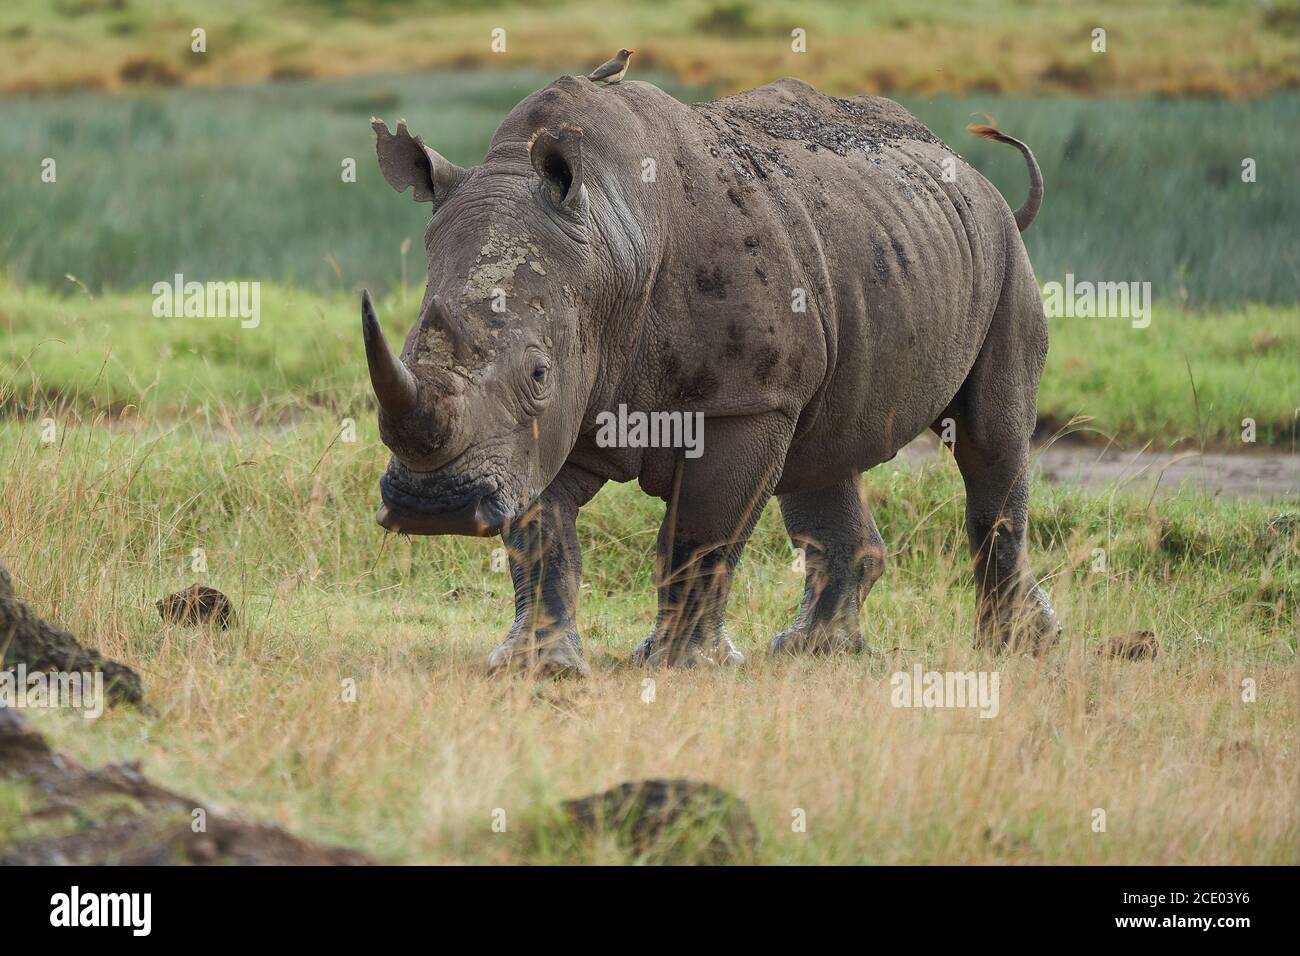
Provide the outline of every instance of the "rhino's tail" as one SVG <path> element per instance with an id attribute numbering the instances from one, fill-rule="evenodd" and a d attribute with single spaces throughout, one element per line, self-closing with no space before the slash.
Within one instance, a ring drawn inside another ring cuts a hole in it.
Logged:
<path id="1" fill-rule="evenodd" d="M 1043 194 L 1043 182 L 1040 170 L 1032 151 L 1025 143 L 1004 134 L 993 126 L 973 124 L 967 127 L 967 131 L 977 136 L 1013 146 L 1021 152 L 1027 163 L 1030 181 L 1029 194 L 1025 202 L 1014 214 L 1018 229 L 1022 232 L 1032 224 L 1041 206 Z"/>

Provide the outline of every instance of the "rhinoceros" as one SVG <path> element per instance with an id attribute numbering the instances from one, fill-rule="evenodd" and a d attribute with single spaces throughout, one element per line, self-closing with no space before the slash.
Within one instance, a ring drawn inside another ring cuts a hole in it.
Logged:
<path id="1" fill-rule="evenodd" d="M 989 126 L 971 130 L 1020 149 L 1028 166 L 1031 192 L 1015 213 L 996 189 L 899 104 L 876 96 L 831 97 L 794 78 L 711 102 L 687 106 L 646 81 L 604 86 L 566 75 L 521 101 L 500 125 L 480 166 L 456 167 L 406 128 L 372 119 L 380 168 L 391 187 L 433 207 L 425 235 L 429 276 L 419 315 L 399 356 L 387 345 L 367 291 L 362 298 L 363 335 L 382 439 L 393 455 L 380 482 L 379 525 L 406 534 L 503 535 L 515 588 L 515 620 L 506 640 L 487 657 L 488 670 L 525 667 L 554 675 L 586 674 L 575 614 L 581 569 L 575 518 L 606 481 L 632 481 L 667 504 L 656 550 L 657 614 L 651 632 L 631 653 L 634 664 L 689 666 L 743 661 L 724 626 L 726 604 L 742 549 L 769 499 L 776 495 L 792 544 L 806 555 L 805 593 L 794 621 L 770 642 L 775 653 L 861 651 L 860 607 L 884 567 L 885 546 L 860 492 L 860 477 L 926 429 L 948 429 L 966 492 L 966 525 L 975 568 L 978 647 L 1039 649 L 1055 640 L 1060 626 L 1026 559 L 1028 460 L 1048 339 L 1042 298 L 1021 234 L 1040 208 L 1043 181 L 1029 147 Z M 626 411 L 703 415 L 702 449 L 611 441 L 603 422 Z"/>

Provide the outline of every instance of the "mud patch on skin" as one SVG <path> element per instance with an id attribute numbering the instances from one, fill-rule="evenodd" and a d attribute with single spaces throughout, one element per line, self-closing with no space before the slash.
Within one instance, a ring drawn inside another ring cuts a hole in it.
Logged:
<path id="1" fill-rule="evenodd" d="M 510 295 L 512 290 L 515 271 L 532 257 L 531 268 L 540 275 L 546 274 L 536 259 L 541 256 L 537 246 L 529 240 L 510 233 L 495 223 L 489 226 L 488 238 L 481 248 L 477 262 L 471 270 L 465 286 L 465 296 L 470 301 L 481 302 L 489 300 L 494 295 L 494 289 L 500 288 Z"/>
<path id="2" fill-rule="evenodd" d="M 877 97 L 823 98 L 814 92 L 805 101 L 800 99 L 782 108 L 708 105 L 727 115 L 723 121 L 730 132 L 737 133 L 735 119 L 773 139 L 796 142 L 813 152 L 820 146 L 842 157 L 855 152 L 870 152 L 911 143 L 926 143 L 949 149 L 936 136 L 906 110 L 886 99 Z M 754 155 L 763 156 L 762 151 L 750 146 L 744 151 L 736 151 L 748 159 Z M 830 103 L 834 109 L 819 109 L 815 104 L 819 101 Z M 716 130 L 720 122 L 710 119 Z"/>
<path id="3" fill-rule="evenodd" d="M 688 405 L 708 400 L 718 392 L 720 384 L 718 376 L 706 361 L 697 369 L 689 379 L 681 383 L 678 389 L 677 402 Z"/>
<path id="4" fill-rule="evenodd" d="M 728 186 L 726 193 L 728 199 L 737 209 L 741 214 L 748 218 L 750 217 L 750 212 L 746 204 L 746 195 L 753 192 L 753 187 L 739 186 Z"/>
<path id="5" fill-rule="evenodd" d="M 875 272 L 881 284 L 887 284 L 889 280 L 889 271 L 884 248 L 877 242 L 873 240 L 872 244 L 873 262 Z"/>
<path id="6" fill-rule="evenodd" d="M 728 339 L 724 347 L 724 353 L 728 358 L 737 359 L 744 355 L 744 330 L 733 321 L 728 325 L 727 332 Z"/>
<path id="7" fill-rule="evenodd" d="M 763 385 L 768 384 L 774 370 L 781 361 L 781 351 L 771 346 L 766 346 L 758 351 L 753 366 L 756 380 Z"/>
<path id="8" fill-rule="evenodd" d="M 711 149 L 711 154 L 719 158 L 725 158 L 736 174 L 738 182 L 755 178 L 767 179 L 775 172 L 779 171 L 789 178 L 795 177 L 795 171 L 785 163 L 779 150 L 775 148 L 764 149 L 754 144 L 745 125 L 736 118 L 736 112 L 716 103 L 698 104 L 694 107 L 713 128 L 718 137 L 718 147 Z"/>
<path id="9" fill-rule="evenodd" d="M 903 274 L 906 277 L 910 276 L 910 270 L 911 260 L 907 257 L 905 247 L 896 239 L 891 238 L 890 243 L 896 258 Z"/>
<path id="10" fill-rule="evenodd" d="M 688 166 L 678 159 L 675 163 L 681 181 L 684 197 L 693 205 L 695 204 L 694 189 L 695 183 Z"/>
<path id="11" fill-rule="evenodd" d="M 727 290 L 728 280 L 722 274 L 719 268 L 715 266 L 711 271 L 702 266 L 696 269 L 695 276 L 696 288 L 707 297 L 722 300 L 727 298 Z"/>

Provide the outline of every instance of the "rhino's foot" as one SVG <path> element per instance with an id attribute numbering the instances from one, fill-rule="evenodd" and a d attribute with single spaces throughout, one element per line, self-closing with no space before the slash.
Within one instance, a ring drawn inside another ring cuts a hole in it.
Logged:
<path id="1" fill-rule="evenodd" d="M 633 651 L 631 658 L 632 665 L 655 668 L 667 666 L 672 667 L 721 666 L 738 665 L 744 662 L 744 655 L 736 649 L 728 635 L 723 631 L 710 640 L 683 640 L 671 641 L 661 638 L 656 631 L 652 631 Z"/>
<path id="2" fill-rule="evenodd" d="M 1041 587 L 1035 586 L 1019 605 L 1016 613 L 1009 616 L 1010 620 L 994 625 L 982 625 L 977 629 L 976 643 L 981 649 L 995 653 L 1005 651 L 1040 655 L 1054 649 L 1061 639 L 1062 627 L 1048 597 Z"/>
<path id="3" fill-rule="evenodd" d="M 828 626 L 808 628 L 801 624 L 796 624 L 775 636 L 771 641 L 769 649 L 772 654 L 798 654 L 825 655 L 845 653 L 854 654 L 862 652 L 864 646 L 860 634 L 848 628 Z"/>
<path id="4" fill-rule="evenodd" d="M 589 670 L 581 651 L 580 641 L 576 630 L 565 632 L 525 642 L 514 636 L 510 637 L 489 654 L 486 661 L 487 669 L 490 674 L 512 670 L 543 678 L 587 677 Z"/>

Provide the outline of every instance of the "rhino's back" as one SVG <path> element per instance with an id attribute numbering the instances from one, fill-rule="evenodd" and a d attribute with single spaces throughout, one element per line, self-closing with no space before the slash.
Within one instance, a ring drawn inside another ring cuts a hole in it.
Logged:
<path id="1" fill-rule="evenodd" d="M 913 144 L 927 144 L 945 150 L 949 148 L 910 112 L 889 98 L 865 95 L 845 98 L 827 96 L 803 81 L 789 77 L 764 86 L 693 107 L 701 121 L 722 133 L 725 128 L 750 146 L 749 152 L 760 152 L 755 133 L 813 152 L 824 149 L 841 156 Z M 770 166 L 781 169 L 779 151 L 771 151 L 767 157 L 757 156 L 759 166 L 766 157 Z"/>
<path id="2" fill-rule="evenodd" d="M 982 344 L 1000 289 L 1009 212 L 998 191 L 901 105 L 880 96 L 829 97 L 800 80 L 788 79 L 690 109 L 693 136 L 687 137 L 695 178 L 681 207 L 690 240 L 673 273 L 686 275 L 690 338 L 706 342 L 705 354 L 720 356 L 722 391 L 777 406 L 797 397 L 801 422 L 830 421 L 859 468 L 883 460 L 937 417 L 965 378 Z M 740 349 L 722 333 L 736 326 L 744 337 L 745 354 L 733 361 L 728 354 Z M 804 312 L 791 309 L 792 290 L 803 290 Z M 768 374 L 773 362 L 783 375 Z"/>

